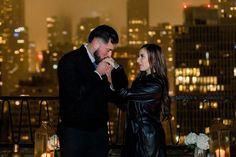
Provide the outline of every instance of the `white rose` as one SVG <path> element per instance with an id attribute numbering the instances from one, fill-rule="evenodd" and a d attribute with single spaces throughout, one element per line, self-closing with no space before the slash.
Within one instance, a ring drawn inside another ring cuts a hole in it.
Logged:
<path id="1" fill-rule="evenodd" d="M 197 138 L 197 142 L 195 143 L 197 143 L 197 147 L 199 147 L 201 149 L 205 150 L 209 149 L 209 145 L 208 140 L 209 142 L 209 137 L 206 135 L 202 133 L 200 133 Z"/>
<path id="2" fill-rule="evenodd" d="M 185 139 L 185 144 L 187 145 L 192 144 L 196 144 L 197 138 L 197 134 L 196 133 L 192 133 L 192 132 L 188 134 Z"/>

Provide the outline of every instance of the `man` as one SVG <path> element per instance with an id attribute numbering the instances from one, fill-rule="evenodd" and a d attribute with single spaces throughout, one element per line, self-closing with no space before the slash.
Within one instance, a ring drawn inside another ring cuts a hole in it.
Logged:
<path id="1" fill-rule="evenodd" d="M 123 69 L 121 67 L 114 69 L 114 61 L 111 57 L 114 49 L 119 40 L 117 32 L 111 27 L 106 25 L 102 25 L 97 27 L 89 34 L 88 43 L 83 45 L 78 49 L 64 55 L 60 60 L 58 66 L 59 95 L 60 107 L 60 115 L 61 121 L 58 127 L 60 142 L 61 157 L 108 157 L 108 138 L 107 127 L 108 115 L 107 106 L 109 101 L 114 101 L 119 100 L 116 96 L 110 80 L 107 79 L 106 75 L 110 74 L 115 78 L 121 82 L 120 87 L 114 87 L 119 88 L 127 86 L 127 79 Z"/>

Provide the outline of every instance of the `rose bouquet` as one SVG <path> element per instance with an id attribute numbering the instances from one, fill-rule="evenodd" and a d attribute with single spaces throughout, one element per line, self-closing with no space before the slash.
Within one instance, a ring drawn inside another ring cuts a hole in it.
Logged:
<path id="1" fill-rule="evenodd" d="M 205 150 L 209 149 L 209 137 L 206 135 L 202 133 L 201 132 L 198 136 L 196 133 L 192 133 L 192 132 L 188 134 L 185 139 L 185 144 L 191 149 L 195 149 L 193 148 L 198 147 L 200 149 Z"/>

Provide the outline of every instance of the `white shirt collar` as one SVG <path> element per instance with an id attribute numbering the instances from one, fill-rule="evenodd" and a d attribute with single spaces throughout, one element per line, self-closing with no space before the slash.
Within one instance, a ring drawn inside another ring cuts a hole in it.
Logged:
<path id="1" fill-rule="evenodd" d="M 89 51 L 87 47 L 88 45 L 88 43 L 84 44 L 85 49 L 86 47 L 87 53 L 92 63 L 95 62 L 95 58 L 94 57 Z"/>

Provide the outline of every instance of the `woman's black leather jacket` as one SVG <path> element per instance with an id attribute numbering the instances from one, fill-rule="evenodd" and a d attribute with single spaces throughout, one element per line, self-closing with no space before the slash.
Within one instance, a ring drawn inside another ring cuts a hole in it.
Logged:
<path id="1" fill-rule="evenodd" d="M 125 106 L 127 114 L 126 137 L 126 147 L 125 156 L 132 157 L 165 157 L 165 136 L 160 120 L 161 107 L 162 87 L 161 80 L 150 75 L 149 75 L 139 80 L 135 80 L 130 89 L 121 89 L 120 94 L 127 102 Z"/>

